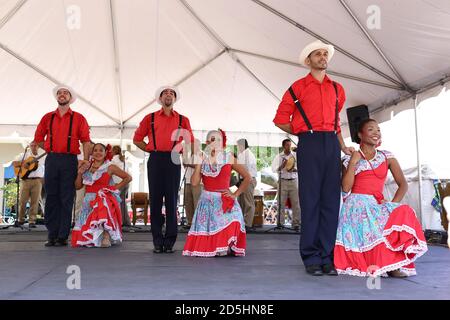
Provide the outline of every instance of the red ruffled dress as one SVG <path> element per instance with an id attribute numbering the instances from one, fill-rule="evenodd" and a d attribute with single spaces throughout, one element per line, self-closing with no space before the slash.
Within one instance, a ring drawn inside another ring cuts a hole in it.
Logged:
<path id="1" fill-rule="evenodd" d="M 100 247 L 103 236 L 103 231 L 107 231 L 110 236 L 112 245 L 122 242 L 122 233 L 121 229 L 122 223 L 122 216 L 119 201 L 120 201 L 119 192 L 116 188 L 112 186 L 113 182 L 107 171 L 109 163 L 106 163 L 93 173 L 87 172 L 83 175 L 83 182 L 86 186 L 86 192 L 79 218 L 75 223 L 75 227 L 72 231 L 71 246 L 76 247 L 84 246 L 91 247 Z"/>
<path id="2" fill-rule="evenodd" d="M 407 205 L 389 202 L 384 202 L 382 193 L 388 170 L 388 158 L 394 158 L 389 151 L 377 151 L 376 157 L 369 162 L 363 159 L 359 161 L 356 167 L 354 184 L 350 194 L 344 196 L 344 201 L 340 212 L 336 244 L 334 251 L 334 263 L 337 270 L 340 274 L 344 274 L 360 276 L 385 276 L 387 272 L 399 269 L 409 275 L 416 275 L 415 266 L 413 262 L 427 251 L 426 241 L 420 224 L 413 209 Z M 348 166 L 350 156 L 345 156 L 343 165 Z"/>
<path id="3" fill-rule="evenodd" d="M 198 203 L 183 251 L 183 255 L 192 256 L 209 257 L 219 255 L 233 254 L 239 256 L 245 256 L 246 240 L 245 224 L 241 208 L 237 200 L 222 195 L 223 191 L 228 190 L 231 173 L 231 166 L 228 161 L 230 154 L 226 154 L 224 160 L 225 164 L 212 166 L 204 162 L 201 170 L 204 187 Z"/>

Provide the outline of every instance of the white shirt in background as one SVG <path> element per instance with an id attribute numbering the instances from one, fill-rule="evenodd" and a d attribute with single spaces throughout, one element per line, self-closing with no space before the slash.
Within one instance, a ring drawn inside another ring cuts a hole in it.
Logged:
<path id="1" fill-rule="evenodd" d="M 244 165 L 250 174 L 252 178 L 256 178 L 257 176 L 257 162 L 256 158 L 249 148 L 247 148 L 242 152 L 238 154 L 238 164 Z"/>
<path id="2" fill-rule="evenodd" d="M 111 163 L 115 165 L 120 169 L 125 171 L 128 172 L 129 166 L 129 165 L 125 160 L 125 164 L 124 162 L 120 160 L 120 155 L 114 155 L 112 159 L 111 158 Z M 112 177 L 115 184 L 117 184 L 121 182 L 122 180 L 123 179 L 115 175 L 112 176 Z"/>
<path id="3" fill-rule="evenodd" d="M 187 184 L 191 184 L 191 179 L 195 169 L 190 167 L 184 167 L 186 171 L 185 175 L 186 183 Z M 193 164 L 194 160 L 192 156 L 189 158 L 183 154 L 183 163 L 188 164 Z M 201 154 L 204 155 L 203 151 L 200 151 Z"/>

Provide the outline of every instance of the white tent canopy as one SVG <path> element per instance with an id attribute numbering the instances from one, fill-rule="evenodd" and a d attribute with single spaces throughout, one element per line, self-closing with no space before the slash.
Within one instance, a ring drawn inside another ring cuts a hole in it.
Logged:
<path id="1" fill-rule="evenodd" d="M 449 80 L 450 68 L 450 0 L 316 0 L 97 0 L 0 0 L 0 111 L 0 136 L 5 137 L 15 132 L 21 136 L 31 136 L 42 115 L 56 107 L 51 89 L 58 83 L 68 84 L 76 90 L 80 98 L 72 108 L 85 114 L 92 128 L 93 136 L 99 138 L 130 138 L 143 116 L 159 107 L 154 100 L 154 90 L 164 84 L 179 85 L 183 97 L 175 107 L 190 118 L 193 129 L 203 134 L 205 130 L 221 127 L 237 137 L 244 135 L 251 138 L 253 144 L 278 145 L 280 131 L 271 123 L 279 100 L 290 84 L 308 72 L 298 64 L 298 55 L 304 46 L 317 38 L 335 45 L 336 52 L 330 64 L 331 77 L 344 85 L 347 97 L 346 108 L 366 103 L 372 113 Z M 345 112 L 341 112 L 341 120 L 346 123 Z"/>

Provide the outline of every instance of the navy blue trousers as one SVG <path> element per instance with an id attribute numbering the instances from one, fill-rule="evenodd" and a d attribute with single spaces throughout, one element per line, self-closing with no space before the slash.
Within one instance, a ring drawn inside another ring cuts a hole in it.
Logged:
<path id="1" fill-rule="evenodd" d="M 77 176 L 77 171 L 78 163 L 77 156 L 72 154 L 65 154 L 49 153 L 46 158 L 45 163 L 45 171 L 44 182 L 46 194 L 45 211 L 45 222 L 48 232 L 48 239 L 67 239 L 70 233 L 72 217 L 72 212 L 75 193 L 75 180 Z"/>
<path id="2" fill-rule="evenodd" d="M 334 132 L 310 132 L 299 134 L 299 141 L 297 151 L 297 161 L 299 176 L 299 195 L 301 210 L 301 221 L 300 254 L 305 266 L 329 264 L 333 262 L 333 253 L 336 237 L 340 205 L 341 175 L 340 148 L 337 136 Z"/>
<path id="3" fill-rule="evenodd" d="M 177 214 L 177 202 L 181 173 L 181 164 L 176 164 L 172 161 L 170 152 L 151 152 L 147 165 L 148 171 L 148 175 L 150 202 L 151 229 L 153 237 L 153 242 L 155 246 L 173 247 L 176 241 L 178 231 Z M 162 227 L 164 223 L 164 219 L 162 213 L 163 202 L 165 206 L 166 224 L 166 231 L 164 235 L 162 232 Z"/>

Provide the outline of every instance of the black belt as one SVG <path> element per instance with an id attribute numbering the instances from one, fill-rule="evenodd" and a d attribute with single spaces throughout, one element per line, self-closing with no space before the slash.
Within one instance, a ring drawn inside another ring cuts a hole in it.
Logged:
<path id="1" fill-rule="evenodd" d="M 29 176 L 28 178 L 24 178 L 21 180 L 31 180 L 38 179 L 42 179 L 42 177 L 32 177 L 30 178 Z"/>

